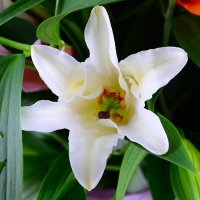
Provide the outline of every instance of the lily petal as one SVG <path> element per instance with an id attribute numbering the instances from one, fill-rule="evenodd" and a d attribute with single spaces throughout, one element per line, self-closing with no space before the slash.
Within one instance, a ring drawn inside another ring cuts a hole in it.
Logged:
<path id="1" fill-rule="evenodd" d="M 185 51 L 179 48 L 173 47 L 162 47 L 164 48 L 150 49 L 152 50 L 142 51 L 136 54 L 131 55 L 125 59 L 120 62 L 120 68 L 123 74 L 126 78 L 134 80 L 133 83 L 138 85 L 140 97 L 145 101 L 151 98 L 152 96 L 157 90 L 165 85 L 181 71 L 187 61 L 187 55 Z"/>
<path id="2" fill-rule="evenodd" d="M 55 94 L 61 99 L 65 99 L 69 98 L 76 93 L 77 93 L 81 92 L 85 77 L 83 69 L 80 63 L 76 61 L 73 57 L 63 52 L 48 46 L 42 45 L 32 45 L 31 50 L 31 54 L 33 62 L 39 73 L 41 78 L 42 78 L 47 85 L 52 91 Z"/>
<path id="3" fill-rule="evenodd" d="M 85 29 L 85 39 L 90 52 L 90 59 L 94 60 L 98 60 L 98 62 L 101 62 L 109 60 L 111 62 L 107 64 L 111 63 L 115 66 L 118 66 L 118 61 L 116 53 L 115 43 L 113 33 L 108 14 L 104 7 L 100 6 L 96 6 L 92 9 L 91 14 Z M 102 68 L 106 66 L 101 66 Z"/>
<path id="4" fill-rule="evenodd" d="M 54 102 L 42 100 L 43 101 L 38 101 L 38 102 L 31 106 L 26 106 L 21 108 L 21 124 L 22 130 L 32 131 L 47 132 L 51 132 L 55 130 L 66 128 L 68 128 L 73 124 L 74 124 L 70 117 L 71 116 L 73 115 L 72 111 L 68 108 L 66 104 L 58 102 Z"/>
<path id="5" fill-rule="evenodd" d="M 145 109 L 142 105 L 138 105 L 136 109 L 136 114 L 132 117 L 127 125 L 119 127 L 119 133 L 123 135 L 128 137 L 131 141 L 139 143 L 141 145 L 151 152 L 157 155 L 165 154 L 168 150 L 169 146 L 168 138 L 167 137 L 164 129 L 157 115 L 150 111 Z"/>
<path id="6" fill-rule="evenodd" d="M 69 138 L 69 156 L 72 169 L 76 178 L 83 187 L 90 191 L 92 189 L 97 185 L 102 176 L 106 166 L 107 159 L 111 153 L 114 146 L 116 146 L 118 141 L 119 136 L 116 134 L 102 134 L 101 130 L 94 129 L 91 130 L 70 131 Z"/>

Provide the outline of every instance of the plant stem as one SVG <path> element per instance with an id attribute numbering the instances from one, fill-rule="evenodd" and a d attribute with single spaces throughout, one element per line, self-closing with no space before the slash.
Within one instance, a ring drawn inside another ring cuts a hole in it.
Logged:
<path id="1" fill-rule="evenodd" d="M 30 56 L 30 49 L 31 49 L 30 45 L 25 44 L 13 41 L 6 38 L 0 36 L 0 44 L 2 44 L 16 49 L 21 50 L 25 53 L 26 56 Z"/>
<path id="2" fill-rule="evenodd" d="M 169 42 L 170 33 L 171 29 L 171 21 L 173 14 L 176 1 L 177 0 L 169 0 L 169 3 L 167 11 L 165 17 L 165 21 L 164 25 L 163 34 L 162 44 L 163 46 L 167 46 Z"/>
<path id="3" fill-rule="evenodd" d="M 106 170 L 112 171 L 116 171 L 119 172 L 120 170 L 120 166 L 108 165 L 106 166 Z"/>
<path id="4" fill-rule="evenodd" d="M 163 31 L 162 46 L 167 46 L 169 43 L 170 34 L 171 30 L 171 21 L 172 19 L 175 6 L 176 0 L 169 0 L 169 2 L 165 17 L 165 19 Z M 169 111 L 166 101 L 164 97 L 163 91 L 161 91 L 159 96 L 159 100 L 163 111 L 168 119 L 171 119 L 170 111 Z"/>

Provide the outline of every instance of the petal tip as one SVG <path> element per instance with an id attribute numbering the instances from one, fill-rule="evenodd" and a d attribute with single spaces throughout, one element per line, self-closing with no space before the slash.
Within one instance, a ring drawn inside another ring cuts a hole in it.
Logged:
<path id="1" fill-rule="evenodd" d="M 157 149 L 158 150 L 154 153 L 157 155 L 163 155 L 167 153 L 169 149 L 169 142 L 167 138 L 166 139 L 163 143 L 163 144 L 159 146 L 161 148 Z"/>

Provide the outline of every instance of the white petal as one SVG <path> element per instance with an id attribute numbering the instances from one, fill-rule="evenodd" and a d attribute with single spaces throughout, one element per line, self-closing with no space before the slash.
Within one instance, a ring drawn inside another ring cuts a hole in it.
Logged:
<path id="1" fill-rule="evenodd" d="M 82 90 L 83 82 L 84 84 L 85 75 L 80 63 L 78 62 L 72 57 L 68 54 L 48 46 L 42 45 L 32 45 L 31 50 L 31 54 L 33 62 L 39 73 L 41 77 L 50 89 L 51 89 L 53 93 L 60 97 L 61 99 L 65 99 L 71 97 L 73 94 L 78 93 Z"/>
<path id="2" fill-rule="evenodd" d="M 152 112 L 148 110 L 147 110 L 141 106 L 140 106 L 135 109 L 137 109 L 135 115 L 130 119 L 129 123 L 123 126 L 119 127 L 119 133 L 123 135 L 128 137 L 131 141 L 139 143 L 141 145 L 151 152 L 157 155 L 165 154 L 168 150 L 169 146 L 168 138 L 167 137 L 164 129 L 158 117 Z"/>
<path id="3" fill-rule="evenodd" d="M 38 102 L 31 106 L 26 106 L 21 108 L 21 124 L 22 130 L 33 131 L 45 132 L 49 132 L 60 129 L 66 128 L 70 128 L 74 123 L 74 122 L 71 118 L 73 115 L 72 111 L 68 108 L 66 104 L 57 102 L 45 101 L 38 101 Z"/>
<path id="4" fill-rule="evenodd" d="M 110 78 L 110 82 L 112 81 L 113 77 L 116 78 L 118 65 L 118 61 L 116 53 L 115 43 L 113 34 L 109 18 L 107 12 L 104 7 L 100 6 L 95 6 L 92 11 L 89 19 L 85 29 L 85 39 L 90 52 L 89 62 L 88 60 L 89 67 L 88 74 L 91 70 L 92 67 L 95 72 L 94 75 L 96 74 L 100 76 L 102 81 L 102 78 L 108 77 Z"/>
<path id="5" fill-rule="evenodd" d="M 143 100 L 149 100 L 152 96 L 157 90 L 165 85 L 181 71 L 187 61 L 187 56 L 186 52 L 179 48 L 173 47 L 164 47 L 162 48 L 154 49 L 140 52 L 136 54 L 131 55 L 124 60 L 120 62 L 120 68 L 124 76 L 128 78 L 130 77 L 138 84 L 140 96 Z"/>
<path id="6" fill-rule="evenodd" d="M 100 61 L 110 59 L 113 65 L 118 65 L 118 60 L 116 55 L 116 51 L 114 38 L 111 25 L 110 22 L 109 17 L 105 8 L 101 6 L 95 6 L 91 12 L 91 15 L 86 26 L 85 31 L 85 39 L 90 52 L 90 58 L 96 60 Z"/>
<path id="7" fill-rule="evenodd" d="M 88 190 L 92 189 L 97 185 L 101 178 L 105 169 L 106 165 L 107 159 L 112 152 L 113 146 L 117 145 L 118 138 L 118 134 L 102 134 L 99 129 L 89 130 L 70 131 L 69 140 L 69 154 L 71 166 L 74 174 L 76 178 L 82 186 Z"/>

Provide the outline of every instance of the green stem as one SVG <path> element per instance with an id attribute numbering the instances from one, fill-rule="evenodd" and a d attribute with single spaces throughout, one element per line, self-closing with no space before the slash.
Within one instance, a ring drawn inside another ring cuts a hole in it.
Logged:
<path id="1" fill-rule="evenodd" d="M 175 6 L 176 0 L 169 0 L 169 3 L 167 11 L 165 16 L 165 20 L 163 34 L 162 44 L 163 46 L 167 46 L 169 42 L 169 40 L 171 29 L 171 19 L 172 19 Z"/>
<path id="2" fill-rule="evenodd" d="M 112 171 L 116 171 L 119 172 L 120 170 L 120 166 L 108 165 L 106 166 L 106 170 Z"/>
<path id="3" fill-rule="evenodd" d="M 25 53 L 26 56 L 30 56 L 30 52 L 31 46 L 26 44 L 21 43 L 10 40 L 6 38 L 0 36 L 0 44 L 2 44 L 16 49 L 21 50 Z"/>
<path id="4" fill-rule="evenodd" d="M 173 15 L 176 2 L 176 0 L 169 0 L 169 2 L 165 17 L 165 19 L 163 31 L 162 46 L 167 46 L 169 43 L 170 34 L 171 30 L 171 22 Z M 167 105 L 166 100 L 165 100 L 163 91 L 161 91 L 158 98 L 159 98 L 159 102 L 160 102 L 163 113 L 165 114 L 168 119 L 171 119 L 171 115 Z"/>
<path id="5" fill-rule="evenodd" d="M 161 105 L 162 110 L 166 117 L 170 120 L 171 120 L 171 114 L 168 108 L 164 95 L 163 91 L 161 91 L 159 95 L 159 101 Z"/>

